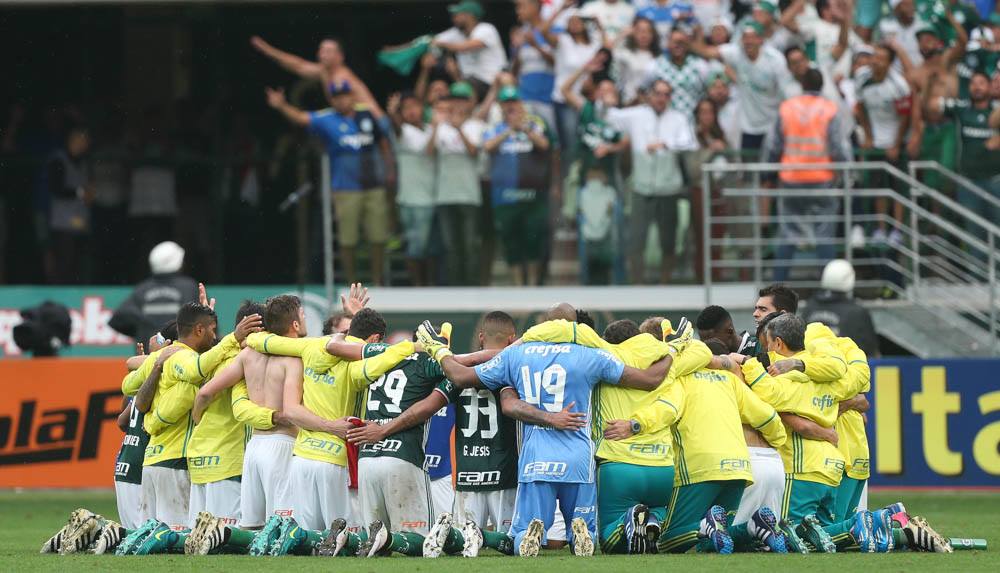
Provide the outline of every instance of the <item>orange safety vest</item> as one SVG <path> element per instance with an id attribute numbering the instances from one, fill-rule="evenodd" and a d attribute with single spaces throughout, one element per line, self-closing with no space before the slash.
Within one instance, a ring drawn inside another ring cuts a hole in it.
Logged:
<path id="1" fill-rule="evenodd" d="M 836 103 L 817 95 L 805 94 L 785 100 L 779 108 L 784 146 L 781 163 L 804 164 L 809 163 L 822 164 L 831 163 L 830 152 L 827 146 L 828 136 L 828 126 L 837 113 Z M 807 170 L 786 170 L 780 172 L 780 179 L 787 183 L 823 183 L 831 181 L 834 177 L 833 171 L 826 169 L 811 169 Z"/>

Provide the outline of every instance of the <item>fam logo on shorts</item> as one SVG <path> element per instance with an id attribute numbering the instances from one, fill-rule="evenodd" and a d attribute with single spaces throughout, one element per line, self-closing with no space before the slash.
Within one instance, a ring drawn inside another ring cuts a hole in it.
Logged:
<path id="1" fill-rule="evenodd" d="M 538 461 L 536 462 L 529 462 L 524 465 L 522 473 L 523 476 L 536 476 L 563 477 L 567 472 L 567 464 L 563 462 L 554 462 Z"/>

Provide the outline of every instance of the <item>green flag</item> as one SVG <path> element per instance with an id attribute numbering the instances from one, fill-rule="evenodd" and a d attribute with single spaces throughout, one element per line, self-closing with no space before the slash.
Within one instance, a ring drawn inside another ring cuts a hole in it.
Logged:
<path id="1" fill-rule="evenodd" d="M 414 67 L 429 48 L 433 37 L 429 35 L 424 35 L 398 48 L 381 50 L 378 54 L 377 59 L 379 63 L 394 70 L 399 74 L 405 76 L 409 75 Z"/>

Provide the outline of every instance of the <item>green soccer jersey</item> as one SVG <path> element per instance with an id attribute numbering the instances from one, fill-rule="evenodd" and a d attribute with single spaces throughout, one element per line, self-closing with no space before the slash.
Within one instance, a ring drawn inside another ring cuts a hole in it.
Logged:
<path id="1" fill-rule="evenodd" d="M 975 108 L 969 101 L 963 100 L 945 99 L 943 108 L 946 114 L 955 119 L 959 134 L 959 171 L 968 178 L 978 180 L 989 178 L 997 173 L 997 166 L 1000 161 L 1000 151 L 988 150 L 986 144 L 991 137 L 997 134 L 997 130 L 990 128 L 988 124 L 989 117 L 996 104 L 994 103 L 983 108 Z"/>
<path id="2" fill-rule="evenodd" d="M 444 379 L 444 375 L 438 363 L 423 353 L 408 356 L 395 367 L 378 378 L 368 389 L 366 404 L 366 420 L 385 425 L 411 406 L 427 397 Z M 404 460 L 418 467 L 423 468 L 427 422 L 393 434 L 375 444 L 365 444 L 358 455 L 363 458 L 388 456 Z M 366 357 L 383 352 L 387 344 L 366 344 L 364 353 Z"/>
<path id="3" fill-rule="evenodd" d="M 517 487 L 518 469 L 517 429 L 515 420 L 503 415 L 500 409 L 499 392 L 482 389 L 461 389 L 446 380 L 438 387 L 456 407 L 455 457 L 456 477 L 456 491 L 492 491 Z"/>
<path id="4" fill-rule="evenodd" d="M 144 414 L 134 407 L 134 402 L 130 399 L 128 407 L 130 412 L 129 424 L 116 460 L 115 473 L 115 481 L 141 485 L 144 453 L 150 437 L 143 427 Z"/>
<path id="5" fill-rule="evenodd" d="M 622 132 L 606 121 L 602 110 L 592 102 L 587 101 L 581 111 L 579 118 L 579 144 L 582 162 L 582 178 L 586 178 L 586 172 L 590 169 L 597 168 L 603 171 L 608 178 L 608 182 L 613 184 L 617 168 L 618 154 L 610 153 L 599 159 L 594 155 L 594 151 L 601 145 L 609 145 L 619 142 L 622 137 Z"/>

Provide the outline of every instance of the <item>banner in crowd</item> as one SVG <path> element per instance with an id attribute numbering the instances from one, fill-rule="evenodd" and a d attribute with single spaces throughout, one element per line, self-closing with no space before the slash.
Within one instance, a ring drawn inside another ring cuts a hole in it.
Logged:
<path id="1" fill-rule="evenodd" d="M 916 487 L 1000 487 L 1000 376 L 1000 360 L 873 360 L 872 409 L 867 413 L 873 485 Z M 123 361 L 117 358 L 54 359 L 0 359 L 0 487 L 110 487 L 122 434 L 115 423 L 121 406 L 120 383 L 125 373 Z"/>

